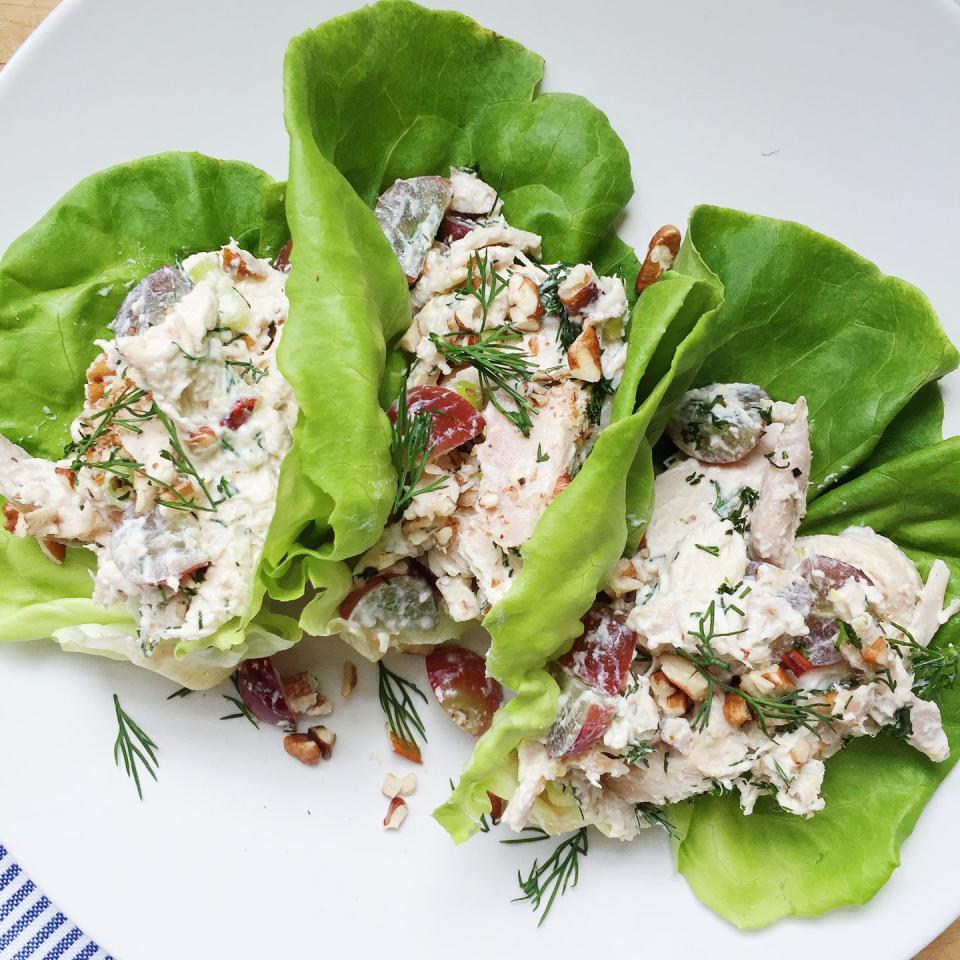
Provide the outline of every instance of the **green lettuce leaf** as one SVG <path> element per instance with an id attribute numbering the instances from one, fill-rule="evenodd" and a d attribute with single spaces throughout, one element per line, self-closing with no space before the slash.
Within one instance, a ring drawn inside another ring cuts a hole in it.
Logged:
<path id="1" fill-rule="evenodd" d="M 111 336 L 107 329 L 130 287 L 152 271 L 196 251 L 214 249 L 232 238 L 258 256 L 272 256 L 286 238 L 282 191 L 266 174 L 247 164 L 221 161 L 191 153 L 167 153 L 112 167 L 85 179 L 67 193 L 37 224 L 12 243 L 0 261 L 0 432 L 34 455 L 53 459 L 61 457 L 71 421 L 81 410 L 86 367 L 99 352 L 94 339 Z"/>
<path id="2" fill-rule="evenodd" d="M 956 367 L 960 356 L 943 331 L 926 297 L 912 285 L 881 273 L 876 266 L 835 241 L 799 224 L 703 205 L 692 212 L 685 244 L 724 284 L 724 301 L 713 330 L 714 347 L 695 383 L 740 381 L 760 384 L 774 398 L 792 402 L 802 393 L 809 402 L 813 459 L 810 500 L 867 458 L 897 415 L 918 390 Z"/>
<path id="3" fill-rule="evenodd" d="M 734 796 L 704 798 L 684 805 L 686 817 L 676 818 L 682 832 L 677 852 L 678 866 L 699 898 L 712 909 L 741 928 L 763 927 L 787 915 L 813 916 L 840 906 L 865 903 L 879 890 L 899 863 L 899 846 L 911 833 L 926 802 L 956 762 L 960 739 L 960 689 L 946 693 L 940 706 L 953 754 L 945 763 L 935 764 L 902 742 L 885 735 L 855 740 L 828 761 L 823 793 L 827 807 L 809 821 L 794 817 L 766 801 L 749 817 L 743 817 Z M 951 570 L 948 598 L 960 597 L 960 438 L 953 438 L 895 459 L 828 492 L 812 504 L 802 530 L 804 534 L 838 533 L 853 525 L 867 525 L 898 543 L 925 577 L 934 559 L 943 559 Z M 960 644 L 960 624 L 955 617 L 942 628 L 934 641 L 935 645 Z"/>
<path id="4" fill-rule="evenodd" d="M 944 404 L 939 383 L 931 382 L 917 391 L 889 425 L 871 454 L 856 470 L 853 475 L 858 475 L 889 461 L 939 442 L 943 437 Z"/>
<path id="5" fill-rule="evenodd" d="M 167 153 L 115 166 L 85 179 L 66 194 L 37 224 L 12 243 L 0 262 L 0 431 L 34 455 L 58 460 L 69 438 L 69 425 L 82 409 L 86 368 L 99 351 L 94 340 L 111 336 L 108 327 L 130 287 L 155 269 L 198 251 L 216 249 L 234 237 L 241 246 L 262 257 L 275 256 L 287 236 L 283 187 L 252 166 L 186 153 Z M 0 641 L 53 637 L 67 648 L 144 661 L 134 637 L 137 628 L 126 608 L 104 608 L 92 602 L 91 555 L 82 549 L 69 549 L 65 564 L 56 566 L 42 556 L 36 542 L 0 535 L 0 580 L 5 586 L 0 602 Z M 222 679 L 251 650 L 280 649 L 300 635 L 288 618 L 251 621 L 259 607 L 266 584 L 254 583 L 248 616 L 226 625 L 199 648 L 179 646 L 175 657 L 166 652 L 145 664 L 189 685 Z M 285 465 L 280 487 L 296 491 L 296 476 Z"/>

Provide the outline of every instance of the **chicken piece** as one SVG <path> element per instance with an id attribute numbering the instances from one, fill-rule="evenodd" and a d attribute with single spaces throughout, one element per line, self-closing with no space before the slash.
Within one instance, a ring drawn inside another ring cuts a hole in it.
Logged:
<path id="1" fill-rule="evenodd" d="M 922 646 L 927 646 L 941 626 L 960 609 L 960 601 L 954 600 L 944 608 L 945 594 L 949 579 L 949 567 L 941 560 L 937 558 L 932 565 L 926 582 L 922 589 L 915 609 L 909 623 L 909 628 L 915 641 Z"/>
<path id="2" fill-rule="evenodd" d="M 706 727 L 684 736 L 686 728 L 669 729 L 671 735 L 676 734 L 682 739 L 686 754 L 668 751 L 669 761 L 665 766 L 663 748 L 649 755 L 647 766 L 633 766 L 627 775 L 607 782 L 607 787 L 630 802 L 662 804 L 677 801 L 712 789 L 714 780 L 727 781 L 749 770 L 751 765 L 749 738 L 742 730 L 731 725 L 724 717 L 722 703 L 719 697 L 714 700 Z"/>
<path id="3" fill-rule="evenodd" d="M 471 170 L 451 166 L 449 178 L 452 190 L 452 197 L 448 206 L 452 213 L 475 217 L 488 216 L 497 212 L 495 205 L 500 206 L 497 190 L 482 180 Z"/>
<path id="4" fill-rule="evenodd" d="M 624 841 L 632 840 L 644 829 L 651 825 L 638 815 L 633 804 L 603 786 L 598 786 L 576 771 L 571 771 L 570 780 L 576 792 L 580 812 L 585 823 L 594 825 L 607 837 Z"/>
<path id="5" fill-rule="evenodd" d="M 518 748 L 518 782 L 517 787 L 506 808 L 502 819 L 513 831 L 521 831 L 527 823 L 535 801 L 549 781 L 558 779 L 566 773 L 566 764 L 549 756 L 543 744 L 538 741 L 528 739 L 521 742 Z"/>
<path id="6" fill-rule="evenodd" d="M 20 447 L 0 435 L 0 492 L 21 515 L 17 522 L 15 533 L 42 539 L 50 538 L 66 541 L 92 541 L 109 530 L 108 519 L 89 505 L 80 491 L 73 489 L 69 477 L 57 472 L 55 463 L 31 456 Z"/>
<path id="7" fill-rule="evenodd" d="M 569 381 L 547 391 L 545 405 L 539 408 L 528 437 L 524 437 L 517 427 L 490 403 L 482 411 L 486 422 L 485 440 L 475 450 L 481 473 L 478 504 L 496 503 L 486 511 L 491 538 L 502 548 L 520 547 L 530 538 L 541 515 L 554 496 L 558 480 L 568 471 L 576 455 L 578 440 L 587 427 L 583 390 Z"/>
<path id="8" fill-rule="evenodd" d="M 795 535 L 806 510 L 806 491 L 809 479 L 811 462 L 806 400 L 801 396 L 795 404 L 775 403 L 773 409 L 773 422 L 768 425 L 756 448 L 747 459 L 764 465 L 757 490 L 758 496 L 751 512 L 748 548 L 752 559 L 786 566 L 790 564 Z"/>
<path id="9" fill-rule="evenodd" d="M 944 731 L 939 706 L 935 703 L 915 698 L 910 710 L 911 733 L 906 740 L 908 744 L 924 754 L 935 762 L 941 762 L 947 758 L 950 752 L 948 740 Z"/>
<path id="10" fill-rule="evenodd" d="M 820 555 L 840 560 L 864 572 L 876 587 L 874 599 L 880 606 L 884 619 L 905 625 L 912 622 L 920 598 L 923 585 L 914 565 L 892 541 L 867 527 L 851 527 L 839 535 L 820 535 L 798 538 L 792 564 L 799 565 L 803 558 Z"/>

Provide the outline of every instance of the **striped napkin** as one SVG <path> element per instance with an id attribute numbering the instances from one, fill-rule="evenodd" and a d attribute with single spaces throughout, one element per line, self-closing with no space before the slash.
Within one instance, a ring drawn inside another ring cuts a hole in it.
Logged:
<path id="1" fill-rule="evenodd" d="M 35 885 L 12 859 L 4 846 L 0 843 L 0 958 L 6 960 L 112 960 L 108 954 L 65 917 Z"/>

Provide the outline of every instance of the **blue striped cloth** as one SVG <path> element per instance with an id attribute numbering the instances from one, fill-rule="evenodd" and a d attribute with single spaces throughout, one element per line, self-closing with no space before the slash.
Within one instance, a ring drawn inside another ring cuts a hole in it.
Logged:
<path id="1" fill-rule="evenodd" d="M 23 872 L 10 856 L 6 848 L 0 843 L 0 958 L 10 960 L 112 960 L 109 955 L 64 916 Z"/>

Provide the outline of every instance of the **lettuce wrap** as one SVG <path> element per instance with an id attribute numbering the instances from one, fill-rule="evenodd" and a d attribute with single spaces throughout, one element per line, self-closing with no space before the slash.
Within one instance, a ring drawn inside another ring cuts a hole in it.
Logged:
<path id="1" fill-rule="evenodd" d="M 350 571 L 341 561 L 361 554 L 377 541 L 388 520 L 397 479 L 390 458 L 390 426 L 384 410 L 396 397 L 405 358 L 395 344 L 411 323 L 405 276 L 370 209 L 383 189 L 398 178 L 447 173 L 450 165 L 477 165 L 487 180 L 497 185 L 509 223 L 542 235 L 545 262 L 592 260 L 598 272 L 622 272 L 630 289 L 639 265 L 633 253 L 612 230 L 633 190 L 628 154 L 604 115 L 585 99 L 567 94 L 536 94 L 544 63 L 536 54 L 457 13 L 430 11 L 406 0 L 384 0 L 376 5 L 327 22 L 291 41 L 285 64 L 286 121 L 291 140 L 288 215 L 294 242 L 289 290 L 292 316 L 322 316 L 327 348 L 316 356 L 302 356 L 294 337 L 286 335 L 280 351 L 330 387 L 323 398 L 327 427 L 301 465 L 314 497 L 286 513 L 291 529 L 315 528 L 311 552 L 274 570 L 295 597 L 309 581 L 317 591 L 300 620 L 308 633 L 337 633 L 337 607 L 350 589 Z M 606 466 L 588 469 L 558 498 L 584 538 L 597 518 L 625 516 L 622 487 L 643 431 L 635 424 L 612 432 L 587 459 Z M 498 607 L 486 618 L 496 643 L 490 670 L 516 689 L 523 673 L 498 662 L 496 638 L 514 614 Z M 557 523 L 536 533 L 542 555 L 576 540 Z M 596 586 L 617 539 L 597 538 L 590 580 Z M 572 631 L 583 583 L 572 606 L 554 615 Z M 593 509 L 598 488 L 618 509 Z M 607 490 L 601 469 L 610 477 L 611 460 L 622 466 Z M 654 349 L 653 326 L 647 347 L 638 342 L 633 352 Z M 314 524 L 316 515 L 330 516 L 326 528 Z M 536 562 L 527 577 L 536 579 Z M 423 63 L 437 65 L 426 74 Z"/>
<path id="2" fill-rule="evenodd" d="M 922 294 L 905 282 L 881 274 L 875 267 L 837 243 L 799 225 L 711 207 L 695 209 L 674 271 L 642 296 L 634 314 L 635 325 L 680 278 L 715 278 L 723 287 L 723 303 L 687 333 L 681 325 L 665 326 L 639 380 L 639 412 L 648 418 L 646 444 L 656 443 L 677 396 L 690 386 L 723 381 L 756 382 L 775 398 L 793 401 L 803 393 L 810 403 L 813 462 L 808 515 L 800 533 L 838 532 L 850 525 L 867 524 L 900 544 L 925 575 L 935 556 L 947 560 L 953 574 L 948 596 L 960 592 L 949 516 L 960 449 L 954 441 L 940 442 L 943 408 L 936 380 L 957 365 L 958 356 Z M 869 899 L 896 865 L 899 845 L 948 767 L 932 763 L 890 738 L 861 742 L 827 763 L 826 810 L 808 823 L 769 806 L 747 819 L 732 798 L 705 798 L 675 806 L 678 865 L 702 900 L 741 926 L 761 926 L 789 913 L 810 914 Z M 542 665 L 567 650 L 570 641 L 558 632 L 549 639 L 538 633 L 536 653 L 520 632 L 501 652 L 520 673 L 519 695 L 505 705 L 478 747 L 452 797 L 436 814 L 458 842 L 472 834 L 477 818 L 489 810 L 487 792 L 512 791 L 515 761 L 509 754 L 523 736 L 542 735 L 553 721 L 557 691 Z M 556 790 L 541 797 L 533 814 L 538 822 L 558 832 L 583 824 L 574 800 Z M 819 868 L 824 858 L 839 857 L 844 834 L 864 836 L 862 870 L 856 878 Z M 639 503 L 648 497 L 654 467 L 647 457 L 635 461 Z M 949 693 L 942 704 L 950 739 L 955 741 L 957 693 Z M 936 641 L 950 644 L 958 627 L 951 623 Z M 554 582 L 570 577 L 569 566 L 553 568 Z M 622 391 L 617 402 L 621 410 L 629 401 Z M 860 791 L 860 805 L 844 802 Z"/>
<path id="3" fill-rule="evenodd" d="M 82 181 L 7 250 L 0 264 L 0 432 L 35 456 L 58 459 L 67 443 L 70 423 L 82 408 L 86 366 L 99 353 L 95 338 L 110 337 L 108 327 L 130 287 L 155 269 L 197 251 L 215 249 L 235 238 L 240 245 L 260 257 L 273 257 L 287 238 L 283 186 L 252 166 L 185 153 L 166 153 L 109 168 Z M 199 644 L 180 644 L 144 658 L 136 638 L 136 624 L 126 607 L 103 608 L 91 601 L 93 556 L 81 548 L 69 549 L 64 564 L 57 567 L 42 555 L 36 541 L 0 534 L 0 578 L 6 587 L 0 605 L 0 640 L 56 639 L 64 649 L 132 660 L 193 688 L 215 685 L 246 657 L 265 656 L 289 646 L 302 635 L 294 620 L 259 611 L 266 591 L 283 593 L 263 567 L 251 587 L 248 610 Z M 264 552 L 277 561 L 293 549 L 293 538 L 275 521 Z M 281 496 L 294 500 L 301 494 L 294 458 L 288 458 L 281 475 Z M 311 392 L 305 381 L 291 382 L 299 396 Z M 310 437 L 303 416 L 297 429 L 302 438 Z"/>

